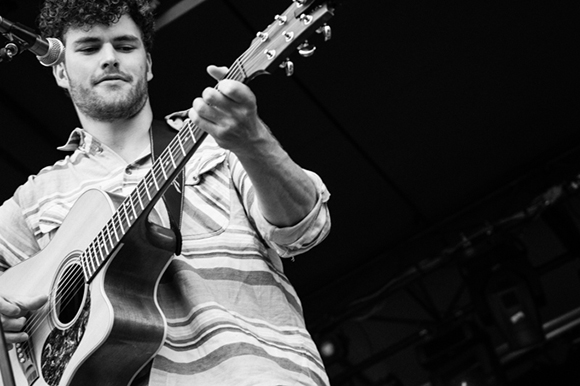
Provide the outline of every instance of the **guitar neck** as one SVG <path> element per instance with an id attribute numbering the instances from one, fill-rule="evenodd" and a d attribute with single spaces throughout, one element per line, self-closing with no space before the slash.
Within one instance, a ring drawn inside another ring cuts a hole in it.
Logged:
<path id="1" fill-rule="evenodd" d="M 90 282 L 111 255 L 116 251 L 122 239 L 128 231 L 144 213 L 148 213 L 158 201 L 203 141 L 207 134 L 201 130 L 188 119 L 182 128 L 153 164 L 151 169 L 131 194 L 126 197 L 109 221 L 81 256 L 81 261 L 86 282 Z M 303 37 L 317 31 L 320 26 L 333 15 L 333 8 L 327 3 L 320 4 L 318 0 L 296 0 L 285 12 L 275 17 L 275 21 L 263 31 L 258 33 L 247 50 L 234 61 L 224 79 L 229 79 L 247 83 L 253 78 L 279 66 L 290 52 L 299 47 Z"/>

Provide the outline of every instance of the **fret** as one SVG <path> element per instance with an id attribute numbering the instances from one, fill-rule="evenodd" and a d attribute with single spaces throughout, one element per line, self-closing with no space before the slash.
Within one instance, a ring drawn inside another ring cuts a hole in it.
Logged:
<path id="1" fill-rule="evenodd" d="M 92 271 L 95 273 L 98 267 L 99 266 L 95 263 L 95 259 L 98 253 L 97 248 L 95 243 L 93 241 L 91 251 L 91 255 L 89 256 L 90 260 L 90 266 Z"/>
<path id="2" fill-rule="evenodd" d="M 107 238 L 109 241 L 111 245 L 111 249 L 114 249 L 115 247 L 115 243 L 119 240 L 113 240 L 113 235 L 111 232 L 111 225 L 112 227 L 111 221 L 109 221 L 104 229 L 104 230 L 107 234 Z"/>
<path id="3" fill-rule="evenodd" d="M 128 198 L 131 208 L 133 211 L 134 218 L 130 220 L 134 221 L 138 216 L 138 215 L 135 210 L 135 206 L 134 206 L 132 194 L 131 193 L 128 197 Z"/>
<path id="4" fill-rule="evenodd" d="M 168 180 L 167 175 L 164 168 L 163 162 L 161 161 L 163 161 L 160 157 L 159 162 L 160 160 L 159 164 L 159 168 L 160 168 L 162 173 L 164 177 L 164 180 Z"/>
<path id="5" fill-rule="evenodd" d="M 120 215 L 117 216 L 117 224 L 118 222 L 120 229 L 121 227 L 121 234 L 125 235 L 125 228 L 123 228 L 123 219 L 118 217 L 122 216 L 121 215 L 121 212 L 116 212 Z M 118 208 L 121 209 L 123 209 L 123 207 Z"/>
<path id="6" fill-rule="evenodd" d="M 190 135 L 191 138 L 194 144 L 196 142 L 195 137 L 195 133 L 194 133 L 192 128 L 193 124 L 189 120 L 188 128 Z"/>
<path id="7" fill-rule="evenodd" d="M 147 184 L 151 185 L 148 179 L 150 178 L 150 174 L 147 174 L 144 181 L 145 183 L 144 187 L 148 197 L 149 201 L 151 202 L 152 200 Z"/>
<path id="8" fill-rule="evenodd" d="M 133 214 L 131 213 L 130 206 L 131 208 L 130 202 L 127 202 L 127 199 L 123 204 L 123 209 L 125 213 L 125 221 L 128 229 L 130 228 L 133 222 L 134 218 Z"/>
<path id="9" fill-rule="evenodd" d="M 175 136 L 177 137 L 177 141 L 181 150 L 181 151 L 183 154 L 184 157 L 187 154 L 183 146 L 182 139 L 181 141 L 181 136 L 179 135 Z"/>
<path id="10" fill-rule="evenodd" d="M 123 226 L 123 222 L 125 224 L 126 228 L 122 228 L 123 230 L 123 236 L 131 226 L 131 222 L 129 219 L 129 213 L 127 213 L 127 205 L 122 205 L 118 208 L 121 210 L 122 217 L 121 215 L 121 227 Z"/>
<path id="11" fill-rule="evenodd" d="M 169 157 L 172 163 L 174 169 L 177 169 L 177 165 L 176 165 L 175 161 L 171 152 L 169 152 Z"/>
<path id="12" fill-rule="evenodd" d="M 90 264 L 89 257 L 91 245 L 89 245 L 89 247 L 85 251 L 83 264 L 87 271 L 90 278 L 91 273 L 91 269 Z"/>
<path id="13" fill-rule="evenodd" d="M 97 244 L 94 248 L 95 252 L 94 256 L 92 257 L 93 265 L 93 273 L 98 271 L 99 267 L 101 267 L 103 263 L 107 260 L 107 256 L 103 251 Z"/>
<path id="14" fill-rule="evenodd" d="M 141 211 L 143 211 L 145 208 L 143 204 L 143 202 L 141 196 L 141 195 L 138 189 L 136 189 L 137 195 L 137 196 L 139 203 Z M 139 184 L 138 188 L 139 188 L 141 184 Z"/>
<path id="15" fill-rule="evenodd" d="M 102 231 L 100 237 L 102 240 L 102 248 L 103 248 L 106 255 L 110 254 L 109 253 L 109 250 L 107 244 L 107 237 L 103 233 Z"/>
<path id="16" fill-rule="evenodd" d="M 106 255 L 103 255 L 103 251 L 101 247 L 100 246 L 100 242 L 97 246 L 97 254 L 96 258 L 99 259 L 98 262 L 97 267 L 101 265 L 101 263 L 105 261 Z"/>
<path id="17" fill-rule="evenodd" d="M 85 251 L 81 257 L 83 269 L 86 273 L 86 277 L 90 277 L 90 269 L 88 261 L 88 253 L 90 248 L 90 244 L 89 247 Z"/>
<path id="18" fill-rule="evenodd" d="M 117 232 L 117 227 L 115 221 L 117 221 L 118 215 L 117 215 L 113 217 L 111 221 L 112 228 L 115 235 L 115 239 L 117 243 L 118 242 L 120 241 L 120 238 Z"/>
<path id="19" fill-rule="evenodd" d="M 105 259 L 108 254 L 106 243 L 106 239 L 104 236 L 103 232 L 100 232 L 99 236 L 98 237 L 99 242 L 98 243 L 99 248 L 105 256 Z"/>
<path id="20" fill-rule="evenodd" d="M 151 176 L 155 185 L 157 191 L 158 193 L 160 189 L 159 188 L 159 184 L 158 186 L 157 179 L 155 177 L 155 173 L 152 173 Z"/>
<path id="21" fill-rule="evenodd" d="M 94 253 L 94 243 L 91 243 L 90 249 L 89 249 L 91 253 L 88 257 L 89 261 L 89 267 L 93 274 L 96 270 L 96 265 L 94 265 L 94 261 L 92 257 L 92 256 Z"/>

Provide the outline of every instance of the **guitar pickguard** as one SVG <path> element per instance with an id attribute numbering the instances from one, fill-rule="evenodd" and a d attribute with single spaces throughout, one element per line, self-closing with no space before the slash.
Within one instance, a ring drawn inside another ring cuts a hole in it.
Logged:
<path id="1" fill-rule="evenodd" d="M 54 329 L 48 336 L 43 347 L 41 358 L 41 367 L 42 375 L 46 383 L 52 386 L 58 386 L 65 370 L 71 358 L 75 352 L 85 332 L 87 322 L 89 318 L 90 304 L 90 293 L 87 292 L 86 300 L 83 308 L 79 315 L 78 319 L 69 327 L 65 329 Z"/>

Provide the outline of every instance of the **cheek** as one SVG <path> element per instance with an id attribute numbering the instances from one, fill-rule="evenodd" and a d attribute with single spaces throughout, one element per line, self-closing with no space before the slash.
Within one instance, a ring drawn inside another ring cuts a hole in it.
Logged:
<path id="1" fill-rule="evenodd" d="M 90 85 L 92 81 L 92 73 L 82 68 L 72 68 L 74 69 L 69 69 L 68 73 L 69 83 L 77 85 Z"/>

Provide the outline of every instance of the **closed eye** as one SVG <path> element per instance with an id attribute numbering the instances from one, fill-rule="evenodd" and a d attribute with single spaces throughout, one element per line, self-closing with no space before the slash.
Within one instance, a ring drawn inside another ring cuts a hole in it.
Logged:
<path id="1" fill-rule="evenodd" d="M 131 52 L 135 50 L 136 48 L 135 46 L 127 45 L 122 45 L 124 46 L 120 46 L 116 47 L 116 50 L 122 52 Z"/>
<path id="2" fill-rule="evenodd" d="M 85 46 L 77 48 L 77 51 L 85 54 L 89 54 L 97 52 L 99 49 L 99 47 L 95 46 Z"/>

